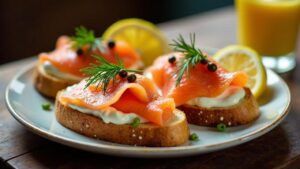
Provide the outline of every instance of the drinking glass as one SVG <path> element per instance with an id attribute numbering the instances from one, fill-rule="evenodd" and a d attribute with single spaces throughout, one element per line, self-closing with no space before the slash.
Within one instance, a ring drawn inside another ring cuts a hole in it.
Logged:
<path id="1" fill-rule="evenodd" d="M 259 54 L 263 56 L 263 62 L 265 66 L 274 70 L 279 73 L 283 73 L 289 71 L 294 68 L 296 64 L 295 53 L 300 21 L 300 0 L 235 0 L 235 4 L 238 18 L 238 40 L 240 44 L 248 46 L 256 50 Z"/>

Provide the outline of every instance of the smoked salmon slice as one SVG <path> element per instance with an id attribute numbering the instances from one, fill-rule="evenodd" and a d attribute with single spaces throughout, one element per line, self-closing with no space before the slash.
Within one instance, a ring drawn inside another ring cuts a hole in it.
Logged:
<path id="1" fill-rule="evenodd" d="M 62 93 L 59 99 L 61 103 L 66 104 L 71 104 L 87 108 L 93 110 L 101 111 L 107 108 L 112 107 L 124 113 L 135 113 L 153 123 L 159 125 L 163 125 L 171 117 L 173 112 L 175 108 L 175 104 L 172 98 L 161 98 L 157 92 L 156 87 L 152 81 L 144 76 L 136 74 L 137 78 L 135 83 L 130 83 L 125 79 L 120 79 L 114 84 L 110 84 L 106 92 L 104 93 L 100 90 L 96 90 L 92 87 L 85 88 L 86 82 L 85 80 L 81 81 L 80 83 L 73 86 L 67 88 L 64 93 Z"/>
<path id="2" fill-rule="evenodd" d="M 229 72 L 213 61 L 213 59 L 208 56 L 207 59 L 216 64 L 218 68 L 214 73 L 208 70 L 206 65 L 200 64 L 200 63 L 193 67 L 190 67 L 189 72 L 184 74 L 180 84 L 176 86 L 176 73 L 178 69 L 177 65 L 184 56 L 184 54 L 182 53 L 177 52 L 166 55 L 160 57 L 155 60 L 153 65 L 148 69 L 147 73 L 150 73 L 151 76 L 156 85 L 160 88 L 164 97 L 173 98 L 177 106 L 181 105 L 196 97 L 216 97 L 222 93 L 231 85 L 241 86 L 242 87 L 246 85 L 247 81 L 247 75 L 242 72 Z M 176 63 L 169 63 L 168 60 L 171 56 L 175 56 L 177 61 Z"/>
<path id="3" fill-rule="evenodd" d="M 113 63 L 117 63 L 116 55 L 117 57 L 124 62 L 125 68 L 138 67 L 136 66 L 141 64 L 140 56 L 128 43 L 121 41 L 116 41 L 114 48 L 111 49 L 106 46 L 103 41 L 103 48 L 101 51 L 98 48 L 90 51 L 87 46 L 81 50 L 85 51 L 83 55 L 79 55 L 76 53 L 76 49 L 72 48 L 72 42 L 70 38 L 66 36 L 61 36 L 57 41 L 55 50 L 51 52 L 47 53 L 41 53 L 39 56 L 39 61 L 41 62 L 48 61 L 61 71 L 80 77 L 84 77 L 84 74 L 79 70 L 88 66 L 92 63 L 96 63 L 96 59 L 92 55 L 100 55 L 110 62 Z"/>

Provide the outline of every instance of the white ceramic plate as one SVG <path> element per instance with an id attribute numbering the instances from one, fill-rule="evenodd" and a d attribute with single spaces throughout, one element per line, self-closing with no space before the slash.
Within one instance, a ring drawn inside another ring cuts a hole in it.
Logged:
<path id="1" fill-rule="evenodd" d="M 238 145 L 258 137 L 268 132 L 280 123 L 288 113 L 290 102 L 290 93 L 288 87 L 280 77 L 270 70 L 267 71 L 268 79 L 267 83 L 268 89 L 260 101 L 260 109 L 261 115 L 254 123 L 238 127 L 229 128 L 226 132 L 219 132 L 214 128 L 202 127 L 190 125 L 191 133 L 197 133 L 200 139 L 199 141 L 190 141 L 184 145 L 176 147 L 163 148 L 143 147 L 124 145 L 107 142 L 86 137 L 76 133 L 60 125 L 56 120 L 53 111 L 44 111 L 41 107 L 42 103 L 50 102 L 54 106 L 53 101 L 49 100 L 38 93 L 33 86 L 33 78 L 34 65 L 31 65 L 16 75 L 7 87 L 6 94 L 6 103 L 9 110 L 16 119 L 27 128 L 38 135 L 59 143 L 76 148 L 93 152 L 113 155 L 117 156 L 148 157 L 156 158 L 159 157 L 183 156 L 210 152 Z"/>

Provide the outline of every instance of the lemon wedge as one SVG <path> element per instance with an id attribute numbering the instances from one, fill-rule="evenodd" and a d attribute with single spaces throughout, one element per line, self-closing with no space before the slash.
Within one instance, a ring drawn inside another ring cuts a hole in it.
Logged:
<path id="1" fill-rule="evenodd" d="M 124 41 L 128 43 L 138 51 L 142 58 L 144 65 L 147 66 L 151 65 L 155 58 L 166 53 L 170 52 L 170 48 L 166 39 L 162 32 L 153 24 L 150 22 L 140 19 L 132 18 L 120 20 L 110 26 L 103 34 L 103 38 L 107 40 L 109 39 L 120 40 Z"/>
<path id="2" fill-rule="evenodd" d="M 266 87 L 267 79 L 265 67 L 263 65 L 261 57 L 257 52 L 250 48 L 243 46 L 237 45 L 233 45 L 224 48 L 218 51 L 213 57 L 219 64 L 229 71 L 241 71 L 245 72 L 248 76 L 248 81 L 246 86 L 250 88 L 255 98 L 258 98 L 264 91 Z"/>

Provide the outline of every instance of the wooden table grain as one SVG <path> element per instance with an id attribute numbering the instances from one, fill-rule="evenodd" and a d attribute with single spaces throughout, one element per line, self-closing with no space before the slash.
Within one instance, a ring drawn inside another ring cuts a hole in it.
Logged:
<path id="1" fill-rule="evenodd" d="M 295 70 L 283 76 L 290 88 L 292 95 L 292 104 L 290 112 L 286 119 L 277 127 L 270 132 L 250 142 L 231 148 L 207 154 L 187 157 L 162 159 L 149 159 L 127 158 L 116 157 L 86 152 L 58 144 L 47 140 L 29 132 L 14 119 L 9 113 L 5 106 L 4 99 L 4 94 L 6 86 L 14 75 L 24 66 L 34 61 L 37 58 L 31 58 L 0 66 L 0 168 L 36 169 L 51 168 L 59 168 L 63 169 L 74 168 L 89 168 L 119 169 L 123 168 L 164 169 L 170 168 L 173 169 L 204 168 L 202 169 L 221 168 L 300 168 L 300 82 L 299 51 L 298 53 L 298 65 Z M 230 7 L 178 20 L 160 24 L 159 27 L 166 33 L 167 37 L 171 39 L 175 37 L 180 33 L 186 37 L 190 32 L 195 32 L 197 36 L 197 44 L 200 46 L 206 46 L 220 48 L 230 44 L 236 43 L 236 19 L 234 9 Z M 298 52 L 300 47 L 298 44 Z"/>

